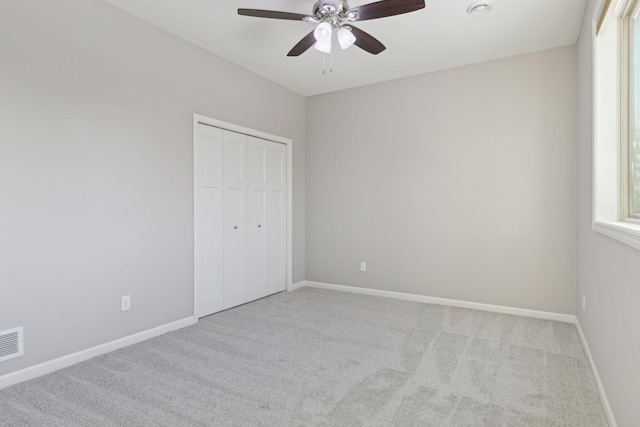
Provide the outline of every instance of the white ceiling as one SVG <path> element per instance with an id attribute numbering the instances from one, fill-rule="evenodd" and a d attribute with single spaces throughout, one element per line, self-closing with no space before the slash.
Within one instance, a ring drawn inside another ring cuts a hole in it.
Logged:
<path id="1" fill-rule="evenodd" d="M 299 57 L 287 57 L 287 52 L 315 26 L 311 23 L 237 16 L 237 8 L 265 9 L 310 14 L 314 0 L 106 0 L 105 1 L 169 32 L 304 96 L 319 94 L 449 68 L 572 44 L 576 44 L 586 0 L 493 0 L 493 10 L 487 15 L 472 17 L 465 12 L 472 0 L 426 0 L 426 8 L 412 13 L 356 23 L 358 27 L 381 41 L 388 49 L 375 57 L 354 46 L 344 52 L 334 46 L 333 73 L 322 74 L 324 55 L 312 48 Z M 370 0 L 350 0 L 351 7 L 367 4 Z"/>

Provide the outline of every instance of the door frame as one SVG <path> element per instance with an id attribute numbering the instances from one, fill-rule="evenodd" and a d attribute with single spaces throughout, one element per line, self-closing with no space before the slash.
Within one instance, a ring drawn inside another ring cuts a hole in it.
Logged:
<path id="1" fill-rule="evenodd" d="M 195 255 L 197 242 L 199 238 L 196 234 L 195 225 L 195 200 L 196 196 L 195 179 L 195 163 L 199 158 L 199 153 L 197 148 L 196 139 L 198 132 L 197 128 L 199 124 L 209 125 L 217 128 L 255 137 L 285 145 L 287 162 L 286 167 L 286 237 L 285 241 L 286 247 L 285 269 L 286 279 L 286 291 L 292 291 L 292 275 L 293 269 L 292 265 L 293 229 L 292 215 L 293 177 L 293 141 L 290 139 L 270 134 L 197 114 L 193 115 L 193 162 L 192 167 L 193 171 L 194 219 L 193 237 L 194 237 L 194 261 L 193 265 L 194 271 L 193 291 L 194 289 L 193 309 L 194 319 L 196 323 L 199 319 L 199 315 L 197 311 L 199 297 L 199 293 L 195 281 L 196 256 Z"/>

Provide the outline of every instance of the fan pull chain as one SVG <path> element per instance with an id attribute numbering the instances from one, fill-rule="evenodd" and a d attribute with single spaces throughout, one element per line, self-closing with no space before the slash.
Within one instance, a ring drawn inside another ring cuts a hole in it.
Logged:
<path id="1" fill-rule="evenodd" d="M 326 76 L 327 66 L 327 62 L 329 62 L 329 72 L 332 73 L 333 71 L 333 55 L 332 50 L 330 53 L 322 55 L 323 61 L 323 65 L 322 74 Z"/>
<path id="2" fill-rule="evenodd" d="M 329 68 L 331 74 L 333 71 L 333 50 L 331 50 L 329 54 Z"/>

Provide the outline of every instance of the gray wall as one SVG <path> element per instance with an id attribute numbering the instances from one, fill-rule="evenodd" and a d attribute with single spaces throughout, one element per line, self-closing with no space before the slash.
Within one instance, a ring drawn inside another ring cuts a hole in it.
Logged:
<path id="1" fill-rule="evenodd" d="M 592 231 L 592 110 L 593 102 L 592 45 L 592 22 L 597 1 L 589 0 L 579 43 L 579 98 L 578 189 L 578 248 L 577 315 L 619 426 L 640 426 L 640 407 L 637 402 L 640 395 L 640 335 L 636 327 L 640 324 L 640 311 L 637 306 L 640 296 L 640 251 Z M 587 309 L 583 312 L 581 307 L 582 295 L 587 297 Z"/>
<path id="2" fill-rule="evenodd" d="M 0 9 L 0 330 L 24 324 L 26 356 L 0 364 L 0 375 L 191 315 L 193 300 L 193 252 L 192 119 L 194 112 L 294 140 L 294 281 L 304 280 L 305 98 L 175 38 L 98 0 L 3 0 Z M 119 309 L 120 295 L 131 294 L 133 310 L 122 314 Z"/>
<path id="3" fill-rule="evenodd" d="M 575 310 L 576 192 L 576 46 L 562 48 L 307 98 L 307 204 L 306 208 L 307 280 L 572 314 Z M 368 262 L 368 273 L 359 272 L 359 261 Z"/>
<path id="4" fill-rule="evenodd" d="M 26 356 L 0 364 L 0 375 L 190 315 L 192 308 L 192 116 L 193 112 L 294 139 L 294 282 L 304 279 L 568 313 L 575 307 L 576 111 L 578 107 L 577 300 L 587 294 L 589 309 L 577 313 L 620 426 L 635 425 L 640 416 L 635 400 L 640 386 L 638 337 L 621 326 L 640 324 L 640 315 L 634 304 L 640 295 L 637 279 L 640 252 L 591 231 L 591 43 L 590 26 L 595 0 L 590 0 L 578 49 L 569 47 L 314 97 L 306 100 L 308 154 L 305 150 L 305 99 L 98 1 L 4 0 L 0 16 L 0 326 L 0 330 L 24 324 Z M 119 296 L 133 295 L 133 311 L 119 312 Z M 305 176 L 307 180 L 307 248 L 305 276 Z M 358 272 L 359 261 L 368 261 L 369 272 Z M 576 95 L 576 55 L 579 63 L 579 90 Z"/>

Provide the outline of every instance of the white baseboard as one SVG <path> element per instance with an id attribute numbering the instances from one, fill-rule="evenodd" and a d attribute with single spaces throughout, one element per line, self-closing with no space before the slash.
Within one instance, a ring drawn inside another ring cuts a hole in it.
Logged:
<path id="1" fill-rule="evenodd" d="M 576 325 L 580 339 L 584 348 L 596 383 L 609 424 L 610 427 L 617 427 L 617 423 L 607 397 L 602 383 L 599 375 L 588 344 L 579 322 L 576 318 Z"/>
<path id="2" fill-rule="evenodd" d="M 103 354 L 141 342 L 146 340 L 196 323 L 196 319 L 193 316 L 166 324 L 93 347 L 83 350 L 49 361 L 45 362 L 14 372 L 0 376 L 0 389 L 41 376 L 78 363 Z"/>
<path id="3" fill-rule="evenodd" d="M 289 286 L 287 290 L 288 291 L 294 291 L 302 287 L 304 287 L 306 282 L 304 281 L 299 281 L 301 282 L 294 283 Z"/>
<path id="4" fill-rule="evenodd" d="M 450 306 L 477 310 L 543 319 L 559 321 L 569 323 L 575 323 L 576 319 L 574 315 L 532 310 L 505 306 L 494 305 L 449 299 L 412 294 L 390 291 L 363 288 L 309 281 L 305 281 L 303 286 L 354 293 L 391 298 L 408 301 Z"/>

